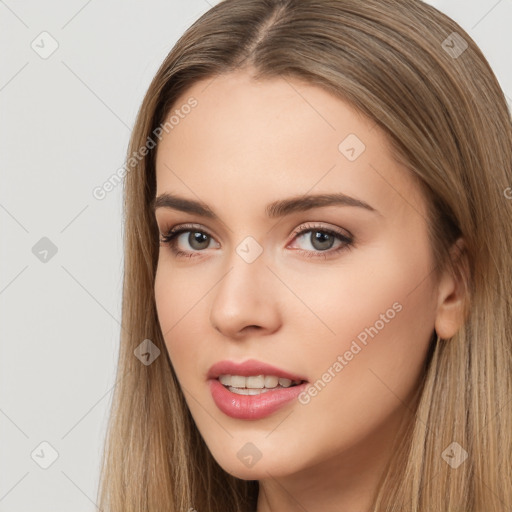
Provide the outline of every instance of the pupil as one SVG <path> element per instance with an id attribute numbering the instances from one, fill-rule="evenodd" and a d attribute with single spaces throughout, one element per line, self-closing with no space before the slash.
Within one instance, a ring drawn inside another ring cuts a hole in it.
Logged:
<path id="1" fill-rule="evenodd" d="M 312 246 L 320 250 L 325 250 L 331 248 L 335 239 L 330 234 L 319 231 L 311 232 L 311 238 Z"/>
<path id="2" fill-rule="evenodd" d="M 189 235 L 189 245 L 195 249 L 203 249 L 208 247 L 209 241 L 209 236 L 203 233 L 199 232 L 191 232 Z M 195 244 L 198 243 L 199 247 Z M 204 246 L 200 245 L 204 243 Z"/>

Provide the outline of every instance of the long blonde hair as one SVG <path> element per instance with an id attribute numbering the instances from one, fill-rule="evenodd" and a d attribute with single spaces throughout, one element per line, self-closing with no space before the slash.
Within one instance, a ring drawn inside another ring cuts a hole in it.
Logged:
<path id="1" fill-rule="evenodd" d="M 429 234 L 437 273 L 446 268 L 461 274 L 467 293 L 466 320 L 454 338 L 433 340 L 415 410 L 379 488 L 372 511 L 385 512 L 494 512 L 512 509 L 512 252 L 507 248 L 512 240 L 512 124 L 505 97 L 486 59 L 468 34 L 449 17 L 418 0 L 224 0 L 199 18 L 178 41 L 157 71 L 140 108 L 128 149 L 129 158 L 155 136 L 179 96 L 198 80 L 244 68 L 255 69 L 259 77 L 297 77 L 335 94 L 375 121 L 387 136 L 398 161 L 405 163 L 422 188 L 429 205 Z M 188 512 L 238 512 L 255 510 L 259 482 L 236 479 L 216 463 L 195 426 L 170 362 L 157 318 L 153 288 L 159 250 L 158 229 L 150 206 L 155 194 L 155 152 L 151 149 L 144 158 L 132 159 L 125 178 L 125 258 L 121 337 L 117 384 L 114 394 L 98 497 L 101 510 L 112 512 Z M 133 352 L 147 338 L 161 350 L 161 356 L 146 367 Z M 464 238 L 467 274 L 451 263 L 449 248 L 458 237 Z M 455 441 L 469 456 L 457 469 L 447 463 L 443 453 Z"/>

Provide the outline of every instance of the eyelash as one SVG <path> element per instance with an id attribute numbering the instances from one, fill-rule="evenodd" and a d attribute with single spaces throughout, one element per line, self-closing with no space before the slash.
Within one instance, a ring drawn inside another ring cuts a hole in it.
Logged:
<path id="1" fill-rule="evenodd" d="M 308 251 L 301 249 L 294 249 L 298 252 L 309 258 L 321 258 L 325 259 L 342 252 L 353 248 L 354 241 L 352 237 L 348 237 L 340 232 L 335 230 L 309 224 L 305 224 L 296 229 L 293 233 L 293 237 L 292 241 L 299 236 L 316 231 L 334 236 L 334 237 L 344 243 L 335 249 L 328 249 L 324 251 Z M 195 251 L 187 252 L 176 249 L 176 243 L 179 235 L 192 231 L 204 234 L 213 239 L 213 236 L 199 226 L 192 224 L 186 224 L 176 227 L 170 228 L 165 235 L 161 235 L 160 244 L 169 246 L 175 257 L 180 258 L 186 258 L 195 257 L 195 254 L 203 251 Z"/>

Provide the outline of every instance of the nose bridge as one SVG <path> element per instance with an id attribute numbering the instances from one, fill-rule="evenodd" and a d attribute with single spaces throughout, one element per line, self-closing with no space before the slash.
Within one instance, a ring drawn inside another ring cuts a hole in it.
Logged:
<path id="1" fill-rule="evenodd" d="M 267 267 L 267 259 L 260 244 L 251 237 L 247 237 L 232 251 L 227 260 L 228 270 L 217 286 L 211 308 L 211 322 L 214 327 L 231 337 L 247 326 L 257 326 L 269 330 L 274 330 L 279 322 L 278 302 L 272 282 L 272 274 Z"/>
<path id="2" fill-rule="evenodd" d="M 269 285 L 267 275 L 269 271 L 267 267 L 268 259 L 262 245 L 252 236 L 245 236 L 230 252 L 227 257 L 227 264 L 229 267 L 229 272 L 226 276 L 223 288 L 230 294 L 239 294 L 252 300 L 257 300 L 258 293 L 260 288 Z"/>

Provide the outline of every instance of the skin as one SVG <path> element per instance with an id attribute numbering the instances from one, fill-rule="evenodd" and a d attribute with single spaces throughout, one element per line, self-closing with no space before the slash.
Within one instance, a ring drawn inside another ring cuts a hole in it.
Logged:
<path id="1" fill-rule="evenodd" d="M 187 233 L 179 237 L 178 248 L 193 254 L 192 258 L 176 257 L 168 244 L 161 244 L 155 286 L 157 312 L 169 355 L 194 420 L 212 454 L 223 469 L 238 478 L 261 481 L 257 512 L 298 510 L 360 512 L 366 511 L 393 450 L 392 443 L 401 419 L 410 412 L 406 406 L 417 388 L 433 328 L 443 338 L 450 338 L 460 326 L 462 305 L 459 283 L 447 273 L 435 282 L 427 235 L 426 204 L 408 170 L 395 162 L 386 138 L 373 123 L 344 102 L 316 86 L 292 78 L 255 81 L 248 69 L 196 83 L 174 104 L 176 109 L 192 95 L 199 102 L 195 109 L 161 139 L 157 153 L 157 196 L 167 191 L 207 203 L 221 221 L 162 207 L 154 212 L 161 235 L 179 224 L 194 223 L 213 238 L 208 246 L 190 245 Z M 205 376 L 213 363 L 226 359 L 238 361 L 254 358 L 306 377 L 313 384 L 348 350 L 358 334 L 374 324 L 396 302 L 403 307 L 306 406 L 293 401 L 266 418 L 254 421 L 232 419 L 215 407 Z M 266 204 L 295 195 L 340 192 L 369 203 L 378 213 L 352 206 L 326 206 L 273 219 L 265 217 Z M 333 253 L 343 243 L 334 238 L 328 259 L 309 234 L 293 235 L 303 225 L 338 231 L 354 239 L 352 248 Z M 351 162 L 337 148 L 348 134 L 356 134 L 367 149 Z M 235 250 L 247 236 L 252 236 L 264 251 L 253 263 L 247 263 Z M 238 459 L 237 452 L 249 441 L 262 453 L 261 459 L 249 469 Z M 317 257 L 307 257 L 300 249 Z"/>

